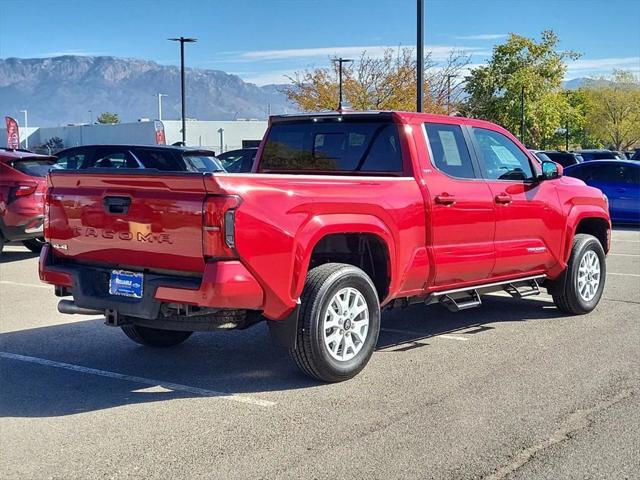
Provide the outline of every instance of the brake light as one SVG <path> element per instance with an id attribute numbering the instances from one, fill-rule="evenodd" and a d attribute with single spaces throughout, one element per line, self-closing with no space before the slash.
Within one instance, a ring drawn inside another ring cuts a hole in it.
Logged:
<path id="1" fill-rule="evenodd" d="M 212 258 L 235 258 L 235 216 L 236 208 L 241 204 L 241 197 L 233 195 L 218 195 L 216 196 L 209 196 L 205 201 L 203 211 L 203 252 L 205 257 Z"/>
<path id="2" fill-rule="evenodd" d="M 51 196 L 50 192 L 52 188 L 48 187 L 46 190 L 44 197 L 44 214 L 43 233 L 45 240 L 49 242 L 50 236 L 50 223 L 49 219 L 50 215 L 50 204 L 49 204 Z"/>

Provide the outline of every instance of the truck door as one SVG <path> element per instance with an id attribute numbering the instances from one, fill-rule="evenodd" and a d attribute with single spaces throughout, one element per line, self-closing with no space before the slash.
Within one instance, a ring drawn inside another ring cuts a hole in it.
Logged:
<path id="1" fill-rule="evenodd" d="M 495 209 L 490 189 L 482 178 L 465 133 L 460 125 L 443 123 L 427 123 L 423 125 L 426 138 L 426 152 L 429 162 L 421 158 L 422 178 L 429 193 L 430 211 L 431 217 L 427 222 L 431 230 L 429 236 L 433 255 L 435 274 L 431 284 L 439 287 L 483 280 L 489 277 L 495 261 L 494 242 L 495 218 Z"/>
<path id="2" fill-rule="evenodd" d="M 491 277 L 499 277 L 547 270 L 555 264 L 560 255 L 564 219 L 553 181 L 538 181 L 529 156 L 511 139 L 501 132 L 472 126 L 471 130 L 478 155 L 478 161 L 492 194 L 496 210 L 496 227 L 495 238 L 496 260 Z"/>

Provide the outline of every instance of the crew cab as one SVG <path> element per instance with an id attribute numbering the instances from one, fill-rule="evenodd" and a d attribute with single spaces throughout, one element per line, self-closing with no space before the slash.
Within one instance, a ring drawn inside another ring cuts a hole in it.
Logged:
<path id="1" fill-rule="evenodd" d="M 437 303 L 456 312 L 481 305 L 483 293 L 503 290 L 518 298 L 548 289 L 561 312 L 584 315 L 596 307 L 604 287 L 611 226 L 606 196 L 578 179 L 562 176 L 562 167 L 553 162 L 539 162 L 510 132 L 489 122 L 465 118 L 403 112 L 338 112 L 272 117 L 250 173 L 208 173 L 92 168 L 81 171 L 52 171 L 49 177 L 45 231 L 47 243 L 40 257 L 40 279 L 55 286 L 61 313 L 105 314 L 107 325 L 120 327 L 133 341 L 150 346 L 171 346 L 186 340 L 193 331 L 247 327 L 265 319 L 275 340 L 289 349 L 297 365 L 308 375 L 330 383 L 356 376 L 371 357 L 379 335 L 381 310 L 416 303 Z"/>

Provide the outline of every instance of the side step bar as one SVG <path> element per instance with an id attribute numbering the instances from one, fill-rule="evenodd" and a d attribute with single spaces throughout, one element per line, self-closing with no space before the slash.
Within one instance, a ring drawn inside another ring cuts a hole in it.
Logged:
<path id="1" fill-rule="evenodd" d="M 433 292 L 425 301 L 426 304 L 440 303 L 451 311 L 456 312 L 463 310 L 480 306 L 482 303 L 480 295 L 483 293 L 488 293 L 503 290 L 510 294 L 513 298 L 521 298 L 541 294 L 538 282 L 543 280 L 547 276 L 543 274 L 539 275 L 526 277 L 504 281 L 496 282 L 470 287 L 454 289 L 438 292 Z"/>

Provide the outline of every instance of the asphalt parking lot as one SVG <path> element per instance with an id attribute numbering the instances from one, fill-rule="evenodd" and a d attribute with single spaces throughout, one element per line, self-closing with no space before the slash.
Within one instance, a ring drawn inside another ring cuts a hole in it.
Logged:
<path id="1" fill-rule="evenodd" d="M 378 348 L 366 370 L 351 381 L 334 385 L 317 384 L 299 373 L 284 351 L 270 344 L 264 324 L 243 332 L 199 333 L 180 346 L 166 350 L 146 349 L 128 340 L 120 330 L 104 326 L 101 318 L 59 315 L 52 288 L 38 283 L 37 258 L 21 246 L 8 245 L 0 267 L 0 470 L 3 479 L 244 478 L 640 478 L 640 230 L 620 229 L 614 231 L 605 293 L 599 307 L 587 317 L 562 317 L 547 295 L 517 301 L 502 295 L 485 296 L 483 308 L 453 314 L 438 306 L 415 306 L 385 314 Z"/>

